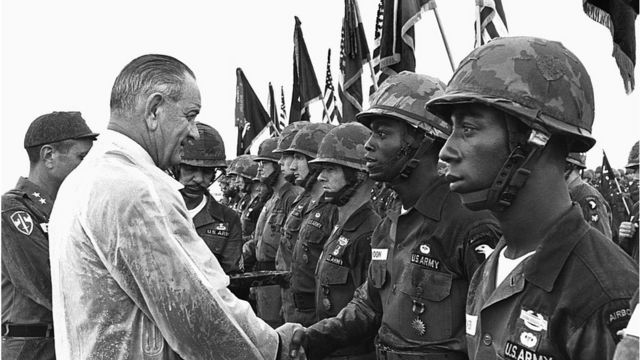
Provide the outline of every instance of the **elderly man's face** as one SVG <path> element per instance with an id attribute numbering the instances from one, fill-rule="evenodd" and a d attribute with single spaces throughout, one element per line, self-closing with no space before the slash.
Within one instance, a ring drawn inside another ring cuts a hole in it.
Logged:
<path id="1" fill-rule="evenodd" d="M 195 81 L 192 77 L 188 76 L 183 85 L 183 91 L 182 95 L 178 101 L 173 101 L 165 96 L 166 101 L 163 105 L 158 127 L 155 132 L 155 137 L 157 148 L 157 164 L 160 168 L 165 169 L 180 164 L 186 142 L 199 137 L 195 122 L 196 117 L 199 113 L 201 106 L 201 101 L 199 89 Z"/>

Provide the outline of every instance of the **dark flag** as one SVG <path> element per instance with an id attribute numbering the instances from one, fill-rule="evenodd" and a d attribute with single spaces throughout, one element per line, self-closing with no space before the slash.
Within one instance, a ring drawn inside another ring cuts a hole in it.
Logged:
<path id="1" fill-rule="evenodd" d="M 309 120 L 309 114 L 308 107 L 311 102 L 321 99 L 322 95 L 317 79 L 303 36 L 301 28 L 301 23 L 297 16 L 295 18 L 294 41 L 293 66 L 293 84 L 291 105 L 291 109 L 289 115 L 289 124 L 302 120 Z"/>
<path id="2" fill-rule="evenodd" d="M 340 75 L 338 87 L 338 92 L 342 105 L 342 117 L 348 121 L 355 121 L 355 115 L 362 110 L 362 65 L 370 60 L 369 49 L 366 40 L 357 2 L 356 0 L 345 0 L 345 10 L 342 28 L 340 60 Z"/>
<path id="3" fill-rule="evenodd" d="M 378 85 L 390 75 L 398 73 L 404 70 L 415 71 L 415 33 L 414 26 L 416 22 L 420 20 L 423 12 L 436 8 L 435 0 L 381 0 L 376 23 L 375 44 L 373 64 Z"/>
<path id="4" fill-rule="evenodd" d="M 238 129 L 237 155 L 244 154 L 249 148 L 252 141 L 270 121 L 269 115 L 264 108 L 241 69 L 237 68 L 236 73 L 237 77 L 236 96 L 235 119 L 235 125 Z"/>
<path id="5" fill-rule="evenodd" d="M 508 35 L 508 30 L 506 18 L 501 0 L 476 0 L 476 6 L 479 7 L 480 27 L 481 36 L 478 36 L 477 30 L 478 32 L 477 18 L 474 25 L 475 33 L 476 34 L 474 47 L 478 47 L 484 44 L 491 39 Z M 477 42 L 479 38 L 480 43 Z M 496 18 L 496 14 L 499 16 Z"/>
<path id="6" fill-rule="evenodd" d="M 612 209 L 612 213 L 616 216 L 616 213 L 625 214 L 627 218 L 629 215 L 629 208 L 625 201 L 626 200 L 618 182 L 615 176 L 615 174 L 609 162 L 605 152 L 603 149 L 602 172 L 600 182 L 600 192 L 610 205 Z"/>
<path id="7" fill-rule="evenodd" d="M 635 85 L 634 74 L 636 47 L 635 32 L 635 20 L 639 12 L 638 0 L 583 0 L 583 8 L 585 13 L 593 20 L 607 27 L 611 32 L 613 39 L 613 51 L 612 55 L 615 59 L 620 71 L 627 94 L 632 92 Z"/>
<path id="8" fill-rule="evenodd" d="M 269 113 L 271 121 L 270 132 L 271 136 L 278 136 L 283 128 L 285 124 L 280 122 L 281 118 L 278 113 L 278 108 L 276 104 L 276 101 L 272 84 L 269 81 Z"/>
<path id="9" fill-rule="evenodd" d="M 281 124 L 282 124 L 281 128 L 284 128 L 286 116 L 286 111 L 285 98 L 284 93 L 283 86 L 281 86 L 281 99 L 280 114 Z"/>
<path id="10" fill-rule="evenodd" d="M 329 115 L 324 110 L 323 112 L 329 123 L 342 123 L 342 117 L 339 110 L 335 94 L 331 72 L 330 65 L 331 53 L 331 49 L 329 49 L 328 52 L 325 87 L 324 92 L 324 97 Z"/>

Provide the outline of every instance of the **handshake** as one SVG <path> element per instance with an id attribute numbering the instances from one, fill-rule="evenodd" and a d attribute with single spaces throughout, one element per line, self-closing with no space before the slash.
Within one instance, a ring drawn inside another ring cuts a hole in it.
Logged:
<path id="1" fill-rule="evenodd" d="M 280 347 L 278 353 L 278 360 L 306 360 L 307 358 L 303 346 L 306 337 L 305 328 L 301 325 L 297 323 L 286 323 L 276 329 L 280 340 Z"/>

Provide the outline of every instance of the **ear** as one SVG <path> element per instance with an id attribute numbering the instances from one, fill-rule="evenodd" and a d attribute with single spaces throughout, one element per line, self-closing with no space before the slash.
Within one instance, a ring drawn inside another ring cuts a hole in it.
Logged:
<path id="1" fill-rule="evenodd" d="M 147 97 L 145 104 L 144 115 L 145 122 L 149 130 L 154 131 L 158 128 L 159 115 L 163 112 L 163 107 L 162 107 L 165 102 L 164 95 L 158 92 L 156 92 Z"/>
<path id="2" fill-rule="evenodd" d="M 43 145 L 40 149 L 40 160 L 44 163 L 46 167 L 50 169 L 53 168 L 53 161 L 55 149 L 52 146 L 47 144 L 48 145 Z"/>

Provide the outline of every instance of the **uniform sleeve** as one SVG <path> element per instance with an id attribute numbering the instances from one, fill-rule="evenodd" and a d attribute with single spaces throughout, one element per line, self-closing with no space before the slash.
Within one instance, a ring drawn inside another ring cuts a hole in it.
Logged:
<path id="1" fill-rule="evenodd" d="M 381 323 L 382 313 L 382 307 L 379 292 L 365 281 L 354 293 L 354 297 L 349 304 L 340 311 L 336 317 L 324 319 L 314 324 L 307 329 L 307 344 L 305 351 L 309 359 L 322 359 L 327 355 L 341 347 L 347 346 L 360 341 L 365 338 L 372 337 L 375 335 Z"/>
<path id="2" fill-rule="evenodd" d="M 105 221 L 89 214 L 87 218 L 90 232 L 107 235 L 101 239 L 95 238 L 93 242 L 109 271 L 121 287 L 145 314 L 151 318 L 171 347 L 183 358 L 210 358 L 275 359 L 278 343 L 278 334 L 254 314 L 248 303 L 237 299 L 227 288 L 228 278 L 213 255 L 199 238 L 179 198 L 162 197 L 150 191 L 141 190 L 135 198 L 118 200 L 107 209 L 93 209 L 114 221 Z"/>
<path id="3" fill-rule="evenodd" d="M 610 239 L 612 239 L 611 219 L 612 217 L 611 211 L 608 204 L 600 200 L 594 196 L 587 196 L 580 200 L 579 205 L 581 206 L 584 218 L 589 224 Z"/>
<path id="4" fill-rule="evenodd" d="M 31 232 L 27 235 L 19 230 L 12 220 L 10 215 L 19 211 L 25 214 L 29 213 L 24 210 L 7 210 L 2 213 L 1 237 L 2 263 L 2 275 L 7 278 L 18 291 L 36 303 L 50 310 L 52 309 L 51 292 L 51 279 L 48 246 L 48 241 L 45 234 L 36 222 L 34 217 L 30 215 L 32 227 Z"/>
<path id="5" fill-rule="evenodd" d="M 371 247 L 370 243 L 371 239 L 372 231 L 361 235 L 354 241 L 355 250 L 352 255 L 353 257 L 350 261 L 351 265 L 351 272 L 355 285 L 358 286 L 365 282 L 369 265 L 371 260 Z"/>
<path id="6" fill-rule="evenodd" d="M 577 329 L 569 338 L 566 345 L 569 359 L 612 359 L 614 354 L 615 348 L 621 337 L 616 333 L 625 328 L 631 316 L 631 310 L 629 306 L 629 298 L 614 300 L 607 304 L 597 311 L 586 321 L 584 325 Z"/>
<path id="7" fill-rule="evenodd" d="M 464 242 L 463 253 L 464 266 L 466 273 L 467 279 L 471 279 L 474 273 L 481 263 L 485 261 L 494 250 L 497 243 L 501 236 L 501 232 L 496 222 L 488 221 L 480 221 L 471 226 L 469 231 L 467 232 L 466 241 Z"/>
<path id="8" fill-rule="evenodd" d="M 238 216 L 233 213 L 230 223 L 230 229 L 228 241 L 224 249 L 221 264 L 227 274 L 232 274 L 244 272 L 243 249 L 243 244 L 240 221 Z"/>

